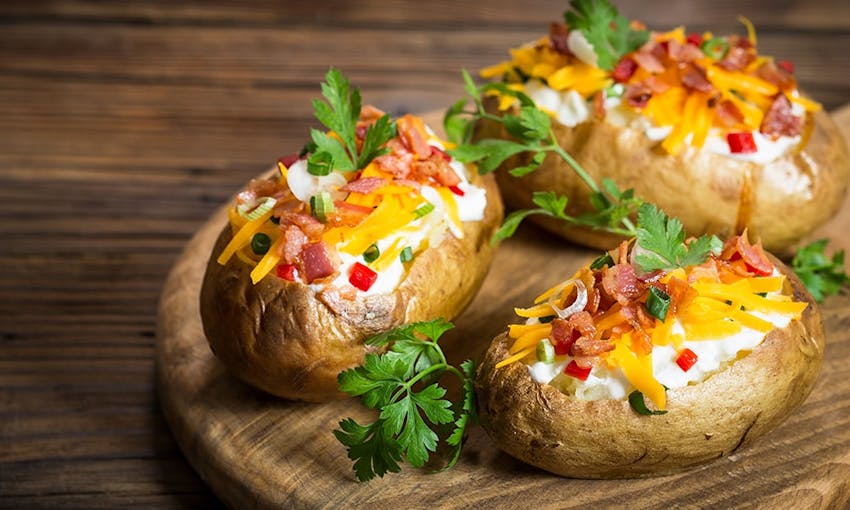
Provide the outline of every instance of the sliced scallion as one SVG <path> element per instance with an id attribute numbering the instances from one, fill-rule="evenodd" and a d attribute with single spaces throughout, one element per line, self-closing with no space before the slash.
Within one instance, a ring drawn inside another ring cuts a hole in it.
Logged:
<path id="1" fill-rule="evenodd" d="M 310 207 L 313 216 L 323 223 L 327 222 L 328 215 L 335 211 L 333 200 L 329 192 L 323 191 L 315 195 L 310 198 Z"/>
<path id="2" fill-rule="evenodd" d="M 729 45 L 725 39 L 716 37 L 714 38 L 708 39 L 701 44 L 700 49 L 708 56 L 716 60 L 720 60 L 725 57 L 729 49 Z"/>
<path id="3" fill-rule="evenodd" d="M 646 303 L 647 312 L 651 315 L 662 321 L 665 321 L 671 299 L 669 295 L 664 291 L 655 287 L 650 287 Z"/>
<path id="4" fill-rule="evenodd" d="M 376 260 L 380 255 L 380 251 L 376 243 L 374 243 L 365 250 L 362 255 L 365 262 L 370 263 Z"/>
<path id="5" fill-rule="evenodd" d="M 665 410 L 651 410 L 646 406 L 644 394 L 637 390 L 635 390 L 629 394 L 628 399 L 630 405 L 637 414 L 644 415 L 662 415 L 668 412 Z"/>
<path id="6" fill-rule="evenodd" d="M 546 338 L 539 341 L 537 345 L 536 350 L 537 359 L 542 362 L 547 363 L 553 363 L 555 354 L 554 348 L 548 338 Z"/>
<path id="7" fill-rule="evenodd" d="M 328 175 L 332 172 L 334 163 L 332 155 L 328 152 L 318 152 L 310 156 L 307 161 L 307 170 L 309 174 L 316 176 L 324 176 Z"/>
<path id="8" fill-rule="evenodd" d="M 421 218 L 429 213 L 434 210 L 435 206 L 430 202 L 421 206 L 413 211 L 416 218 Z"/>
<path id="9" fill-rule="evenodd" d="M 401 252 L 399 256 L 401 262 L 403 263 L 407 263 L 413 260 L 413 253 L 411 247 L 410 248 L 409 246 L 404 248 Z"/>
<path id="10" fill-rule="evenodd" d="M 252 251 L 257 255 L 265 255 L 268 251 L 272 243 L 270 237 L 266 234 L 261 232 L 257 233 L 252 237 L 251 244 Z"/>
<path id="11" fill-rule="evenodd" d="M 601 269 L 605 266 L 613 267 L 614 263 L 613 259 L 610 254 L 606 252 L 606 253 L 596 258 L 590 265 L 590 270 L 597 270 Z"/>

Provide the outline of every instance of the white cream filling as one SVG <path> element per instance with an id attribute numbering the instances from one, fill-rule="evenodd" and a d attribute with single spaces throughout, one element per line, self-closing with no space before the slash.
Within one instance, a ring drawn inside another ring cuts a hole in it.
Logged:
<path id="1" fill-rule="evenodd" d="M 553 90 L 541 81 L 536 79 L 530 79 L 525 85 L 525 92 L 541 108 L 548 111 L 563 125 L 573 127 L 589 119 L 591 115 L 591 108 L 588 101 L 574 90 L 562 91 Z M 751 153 L 732 153 L 725 136 L 718 129 L 711 129 L 701 150 L 738 160 L 764 164 L 771 162 L 783 156 L 799 144 L 801 136 L 781 136 L 774 140 L 757 131 L 752 133 L 757 150 Z M 672 130 L 672 126 L 657 126 L 647 117 L 622 105 L 621 97 L 606 97 L 605 104 L 606 113 L 605 122 L 621 127 L 626 127 L 640 131 L 653 141 L 660 141 L 666 138 Z M 798 117 L 805 116 L 805 109 L 797 103 L 792 102 L 792 114 Z M 622 94 L 622 85 L 616 84 L 614 90 Z M 684 140 L 690 144 L 690 135 Z"/>

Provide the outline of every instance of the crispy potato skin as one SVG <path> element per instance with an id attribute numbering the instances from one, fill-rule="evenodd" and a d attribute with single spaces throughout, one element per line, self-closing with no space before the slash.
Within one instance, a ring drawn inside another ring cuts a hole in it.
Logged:
<path id="1" fill-rule="evenodd" d="M 634 188 L 637 196 L 656 205 L 680 219 L 689 235 L 713 233 L 725 238 L 748 228 L 751 237 L 762 240 L 764 248 L 783 255 L 794 244 L 837 212 L 846 193 L 850 171 L 850 158 L 842 136 L 828 114 L 820 111 L 808 120 L 814 123 L 808 143 L 798 152 L 764 165 L 740 161 L 687 147 L 676 155 L 667 155 L 661 147 L 638 130 L 614 126 L 603 121 L 589 121 L 570 128 L 553 120 L 553 128 L 560 145 L 569 152 L 597 183 L 608 176 L 622 189 Z M 496 172 L 506 205 L 516 209 L 537 207 L 530 201 L 533 191 L 550 190 L 568 196 L 568 212 L 575 215 L 592 210 L 588 198 L 589 190 L 564 161 L 550 154 L 538 170 L 521 178 L 510 177 L 507 170 L 528 163 L 529 155 L 521 154 L 506 161 Z M 617 236 L 587 229 L 571 228 L 557 220 L 539 215 L 530 218 L 548 230 L 577 243 L 600 249 L 607 249 L 618 244 Z M 476 136 L 480 138 L 508 137 L 494 122 L 479 123 Z M 496 111 L 491 98 L 487 103 L 489 111 Z"/>
<path id="2" fill-rule="evenodd" d="M 503 215 L 503 207 L 493 176 L 476 177 L 472 181 L 486 189 L 487 204 L 483 221 L 464 223 L 464 239 L 456 239 L 448 233 L 439 247 L 427 249 L 412 261 L 407 277 L 392 294 L 362 297 L 355 301 L 346 300 L 332 292 L 318 295 L 304 284 L 284 280 L 271 275 L 252 286 L 249 275 L 251 268 L 234 257 L 224 267 L 215 261 L 231 238 L 231 228 L 226 226 L 218 238 L 207 266 L 200 297 L 200 308 L 205 335 L 216 357 L 233 373 L 246 382 L 267 392 L 288 399 L 319 402 L 346 397 L 337 388 L 337 376 L 339 372 L 362 363 L 369 349 L 363 343 L 367 337 L 407 322 L 444 317 L 449 320 L 457 316 L 471 301 L 483 282 L 493 255 L 490 240 Z"/>
<path id="3" fill-rule="evenodd" d="M 728 455 L 753 441 L 778 425 L 805 400 L 814 385 L 821 363 L 824 346 L 824 334 L 817 306 L 796 276 L 779 263 L 780 270 L 788 276 L 795 299 L 810 303 L 800 320 L 791 322 L 788 327 L 771 331 L 763 343 L 742 359 L 698 384 L 668 391 L 668 414 L 644 417 L 635 413 L 626 400 L 581 401 L 531 379 L 525 364 L 519 362 L 495 370 L 495 364 L 508 356 L 509 339 L 505 333 L 494 339 L 478 369 L 475 385 L 478 397 L 481 423 L 495 443 L 503 450 L 518 459 L 556 474 L 578 478 L 626 478 L 654 476 L 676 472 Z"/>

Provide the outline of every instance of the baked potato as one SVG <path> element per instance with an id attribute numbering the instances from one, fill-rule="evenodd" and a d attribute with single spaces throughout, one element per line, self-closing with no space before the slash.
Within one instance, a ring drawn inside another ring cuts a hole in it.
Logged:
<path id="1" fill-rule="evenodd" d="M 395 123 L 397 131 L 384 144 L 386 151 L 363 168 L 347 172 L 335 169 L 325 176 L 311 175 L 309 155 L 287 157 L 265 178 L 252 181 L 229 209 L 229 224 L 224 227 L 212 251 L 202 285 L 200 307 L 204 331 L 213 353 L 231 372 L 249 384 L 280 397 L 308 401 L 323 401 L 346 396 L 337 390 L 337 375 L 343 370 L 362 364 L 368 349 L 363 340 L 399 324 L 442 317 L 453 319 L 470 303 L 487 273 L 493 252 L 490 239 L 502 218 L 502 205 L 493 176 L 481 177 L 444 153 L 444 145 L 417 117 L 406 115 Z M 363 138 L 368 128 L 380 122 L 381 112 L 365 106 L 357 124 L 357 148 L 367 144 Z"/>
<path id="2" fill-rule="evenodd" d="M 542 295 L 531 308 L 516 310 L 527 323 L 517 324 L 493 340 L 478 369 L 475 382 L 481 423 L 498 447 L 520 460 L 559 475 L 581 478 L 629 478 L 668 474 L 727 456 L 769 432 L 793 412 L 809 395 L 820 368 L 825 336 L 816 302 L 789 268 L 740 236 L 728 240 L 721 254 L 709 256 L 705 262 L 682 269 L 644 272 L 634 262 L 636 249 L 625 244 L 605 262 L 597 261 Z M 666 302 L 669 307 L 659 314 L 658 303 Z"/>
<path id="3" fill-rule="evenodd" d="M 843 137 L 827 113 L 798 90 L 792 63 L 757 54 L 753 26 L 744 20 L 749 30 L 749 37 L 688 33 L 681 27 L 665 33 L 648 32 L 632 21 L 629 31 L 638 43 L 615 55 L 588 41 L 582 25 L 566 14 L 577 26 L 553 23 L 549 35 L 531 44 L 511 50 L 512 60 L 481 71 L 486 78 L 501 77 L 513 89 L 524 93 L 552 117 L 555 139 L 596 181 L 609 177 L 622 189 L 633 188 L 637 196 L 679 217 L 690 234 L 713 233 L 725 238 L 745 230 L 761 239 L 766 249 L 781 254 L 836 213 L 845 196 L 850 175 L 850 159 Z M 510 176 L 508 170 L 530 164 L 531 154 L 522 153 L 506 161 L 497 172 L 505 203 L 511 208 L 530 209 L 533 191 L 554 191 L 568 197 L 568 212 L 574 215 L 592 211 L 588 188 L 564 161 L 551 153 L 538 170 L 520 178 Z M 604 250 L 622 239 L 602 232 L 573 227 L 546 216 L 531 216 L 543 227 L 575 242 Z M 510 95 L 486 97 L 489 113 L 516 112 L 517 105 Z M 498 122 L 484 121 L 478 127 L 475 138 L 510 138 Z"/>

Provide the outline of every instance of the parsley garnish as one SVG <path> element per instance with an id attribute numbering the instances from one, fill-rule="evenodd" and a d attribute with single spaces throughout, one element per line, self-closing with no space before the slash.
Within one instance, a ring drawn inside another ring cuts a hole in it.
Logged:
<path id="1" fill-rule="evenodd" d="M 825 249 L 828 239 L 820 239 L 809 244 L 798 250 L 792 261 L 793 270 L 808 289 L 816 301 L 821 302 L 828 295 L 834 295 L 838 293 L 843 285 L 850 285 L 850 277 L 846 273 L 844 267 L 844 250 L 840 250 L 834 253 L 830 260 L 825 254 Z"/>
<path id="2" fill-rule="evenodd" d="M 382 146 L 396 134 L 396 126 L 388 115 L 384 115 L 368 128 L 359 151 L 357 142 L 356 129 L 361 110 L 361 97 L 359 89 L 351 87 L 348 79 L 335 69 L 329 69 L 321 88 L 325 101 L 316 98 L 313 103 L 315 117 L 328 129 L 333 132 L 335 136 L 317 129 L 311 129 L 311 141 L 307 149 L 312 153 L 308 160 L 308 171 L 314 175 L 328 175 L 332 170 L 351 171 L 363 168 L 374 158 L 387 152 Z"/>
<path id="3" fill-rule="evenodd" d="M 715 236 L 704 235 L 686 244 L 683 226 L 678 219 L 669 217 L 653 204 L 645 203 L 640 206 L 638 214 L 637 243 L 639 249 L 634 260 L 641 270 L 645 272 L 656 270 L 669 270 L 699 264 L 706 260 L 710 253 L 719 253 L 722 248 L 722 242 Z"/>
<path id="4" fill-rule="evenodd" d="M 573 10 L 565 12 L 564 18 L 570 28 L 580 30 L 587 40 L 593 47 L 597 57 L 597 66 L 604 70 L 611 71 L 622 56 L 637 49 L 647 42 L 649 35 L 647 30 L 632 30 L 629 20 L 618 13 L 617 9 L 606 0 L 571 0 L 570 5 Z"/>
<path id="5" fill-rule="evenodd" d="M 434 428 L 453 423 L 453 429 L 444 442 L 455 450 L 445 469 L 453 466 L 459 457 L 466 426 L 477 421 L 477 415 L 473 385 L 474 365 L 471 361 L 462 362 L 460 369 L 448 364 L 438 342 L 439 336 L 454 326 L 442 318 L 431 321 L 414 323 L 374 336 L 365 342 L 372 346 L 390 345 L 389 350 L 381 355 L 367 354 L 364 365 L 343 372 L 338 376 L 339 389 L 353 396 L 360 396 L 364 406 L 381 411 L 378 419 L 362 426 L 350 417 L 339 422 L 340 429 L 333 431 L 336 438 L 347 447 L 349 458 L 354 461 L 354 470 L 359 481 L 366 481 L 389 472 L 400 472 L 399 462 L 405 460 L 415 467 L 421 467 L 429 460 L 430 452 L 435 452 L 440 438 Z M 448 371 L 462 381 L 462 401 L 456 405 L 444 398 L 446 391 L 437 381 Z"/>

